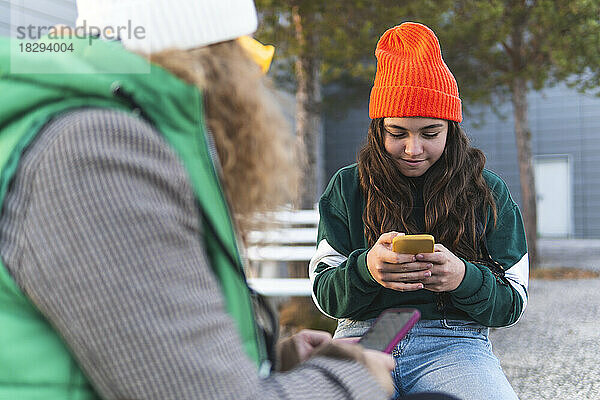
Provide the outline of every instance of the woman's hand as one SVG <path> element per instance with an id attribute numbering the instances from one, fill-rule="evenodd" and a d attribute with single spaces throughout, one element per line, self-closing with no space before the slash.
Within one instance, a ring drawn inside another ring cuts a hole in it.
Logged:
<path id="1" fill-rule="evenodd" d="M 382 352 L 366 349 L 364 351 L 364 364 L 368 370 L 373 376 L 378 384 L 391 396 L 394 392 L 394 386 L 391 373 L 395 367 L 395 361 L 391 355 Z"/>
<path id="2" fill-rule="evenodd" d="M 354 361 L 363 364 L 379 385 L 390 395 L 394 393 L 394 388 L 391 373 L 395 365 L 395 361 L 391 355 L 373 350 L 365 349 L 361 346 L 354 343 L 358 338 L 339 339 L 333 340 L 328 332 L 312 330 L 303 330 L 297 334 L 280 342 L 278 346 L 280 361 L 280 372 L 288 371 L 313 356 L 321 356 L 338 359 Z"/>
<path id="3" fill-rule="evenodd" d="M 287 371 L 295 367 L 299 364 L 305 361 L 312 356 L 316 348 L 332 341 L 332 335 L 324 331 L 311 330 L 305 329 L 290 337 L 282 340 L 277 345 L 278 367 L 279 371 Z"/>
<path id="4" fill-rule="evenodd" d="M 332 337 L 329 332 L 323 331 L 305 329 L 292 336 L 292 339 L 295 345 L 299 358 L 299 362 L 304 362 L 310 357 L 315 349 L 325 343 L 332 342 Z"/>
<path id="5" fill-rule="evenodd" d="M 376 281 L 384 287 L 402 292 L 407 291 L 416 291 L 424 288 L 422 281 L 431 276 L 430 263 L 426 262 L 417 261 L 414 255 L 406 254 L 399 254 L 393 251 L 391 246 L 393 238 L 404 233 L 392 232 L 388 232 L 381 235 L 376 243 L 367 254 L 367 266 L 371 274 Z"/>
<path id="6" fill-rule="evenodd" d="M 394 358 L 388 354 L 374 350 L 366 349 L 359 345 L 349 343 L 340 339 L 336 339 L 330 343 L 324 345 L 320 347 L 314 352 L 314 356 L 323 356 L 338 359 L 356 361 L 361 363 L 373 377 L 376 382 L 391 396 L 394 392 L 394 387 L 391 373 L 395 366 Z"/>
<path id="7" fill-rule="evenodd" d="M 435 244 L 434 253 L 427 253 L 415 255 L 418 261 L 432 264 L 431 271 L 432 275 L 422 280 L 425 289 L 436 292 L 441 292 L 454 290 L 459 286 L 463 279 L 465 274 L 465 263 L 441 244 Z"/>

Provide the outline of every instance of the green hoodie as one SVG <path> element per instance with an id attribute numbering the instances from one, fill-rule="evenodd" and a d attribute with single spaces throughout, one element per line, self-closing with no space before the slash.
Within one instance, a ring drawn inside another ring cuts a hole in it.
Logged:
<path id="1" fill-rule="evenodd" d="M 8 47 L 16 44 L 7 38 L 0 38 L 0 157 L 0 204 L 4 203 L 6 192 L 18 166 L 22 153 L 48 121 L 60 114 L 76 108 L 97 107 L 125 110 L 141 116 L 157 128 L 179 156 L 189 176 L 203 220 L 205 246 L 214 271 L 221 285 L 228 311 L 235 320 L 246 351 L 260 366 L 266 359 L 264 339 L 256 324 L 249 290 L 246 283 L 229 211 L 207 146 L 202 97 L 200 91 L 161 68 L 147 63 L 145 59 L 124 49 L 120 43 L 94 40 L 88 46 L 88 39 L 64 40 L 73 44 L 74 51 L 52 55 L 43 55 L 26 61 L 37 63 L 36 69 L 61 72 L 50 74 L 11 74 L 11 55 Z M 66 346 L 32 301 L 22 292 L 0 261 L 0 399 L 90 399 L 98 397 Z M 141 74 L 111 73 L 116 63 L 130 70 L 145 70 L 150 72 Z M 19 64 L 19 59 L 13 59 L 13 65 Z M 21 57 L 13 52 L 12 57 Z"/>
<path id="2" fill-rule="evenodd" d="M 465 276 L 461 284 L 454 290 L 442 297 L 424 289 L 411 292 L 400 292 L 382 287 L 371 275 L 367 266 L 366 257 L 369 250 L 365 236 L 362 216 L 365 205 L 359 182 L 357 165 L 353 164 L 338 171 L 331 180 L 320 200 L 319 206 L 320 216 L 317 250 L 310 263 L 309 271 L 313 286 L 313 296 L 321 311 L 335 318 L 343 319 L 364 320 L 375 317 L 385 309 L 397 307 L 413 307 L 419 309 L 423 319 L 457 319 L 472 320 L 487 326 L 505 326 L 515 323 L 523 313 L 527 302 L 528 262 L 525 234 L 520 211 L 512 199 L 505 183 L 491 171 L 484 170 L 483 176 L 494 197 L 497 209 L 498 219 L 496 227 L 488 220 L 486 235 L 486 246 L 492 259 L 500 264 L 506 272 L 504 280 L 496 277 L 487 266 L 472 260 L 465 260 Z M 423 216 L 414 215 L 416 220 L 423 220 Z"/>

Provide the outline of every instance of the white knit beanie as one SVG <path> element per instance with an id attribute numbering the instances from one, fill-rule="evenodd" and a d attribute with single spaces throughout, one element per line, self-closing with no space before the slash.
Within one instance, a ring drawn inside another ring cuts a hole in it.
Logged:
<path id="1" fill-rule="evenodd" d="M 83 27 L 89 34 L 96 35 L 109 39 L 120 39 L 128 49 L 149 54 L 170 48 L 189 49 L 233 39 L 253 33 L 257 27 L 257 17 L 253 0 L 77 0 L 78 15 L 77 27 Z"/>

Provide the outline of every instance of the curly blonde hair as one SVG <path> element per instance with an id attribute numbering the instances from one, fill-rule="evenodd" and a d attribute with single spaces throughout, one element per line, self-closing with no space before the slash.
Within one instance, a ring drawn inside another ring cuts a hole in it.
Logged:
<path id="1" fill-rule="evenodd" d="M 185 81 L 203 90 L 207 124 L 213 135 L 221 165 L 223 186 L 242 237 L 251 229 L 257 228 L 261 222 L 252 217 L 256 212 L 269 211 L 283 204 L 296 201 L 304 158 L 296 140 L 278 104 L 271 85 L 254 63 L 236 41 L 229 41 L 191 50 L 168 50 L 149 56 L 152 62 L 161 66 Z"/>

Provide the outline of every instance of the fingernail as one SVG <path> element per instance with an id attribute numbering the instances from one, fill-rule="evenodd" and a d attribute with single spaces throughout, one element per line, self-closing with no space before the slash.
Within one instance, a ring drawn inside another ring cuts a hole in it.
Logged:
<path id="1" fill-rule="evenodd" d="M 415 256 L 417 257 L 415 258 L 419 259 L 423 259 L 425 257 L 421 254 L 419 254 Z"/>
<path id="2" fill-rule="evenodd" d="M 428 271 L 424 273 L 425 277 L 429 277 L 433 274 L 429 271 Z"/>
<path id="3" fill-rule="evenodd" d="M 423 284 L 419 284 L 419 289 L 423 289 L 424 287 L 424 285 Z"/>

